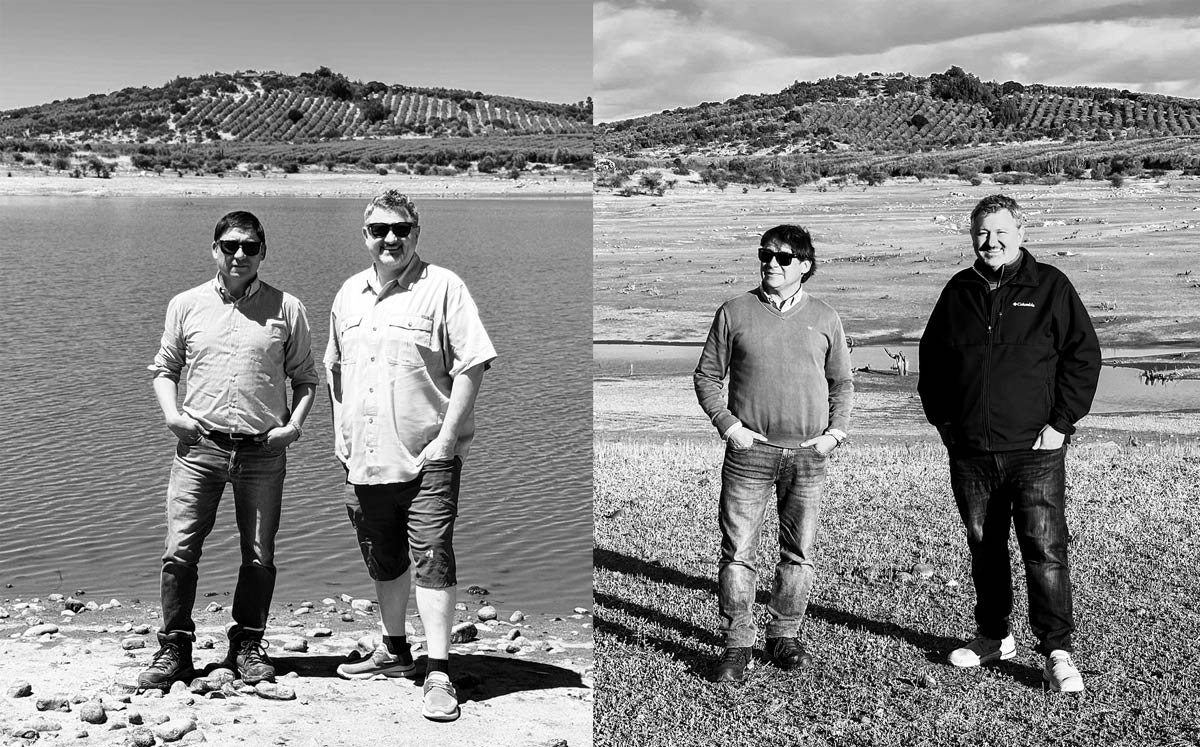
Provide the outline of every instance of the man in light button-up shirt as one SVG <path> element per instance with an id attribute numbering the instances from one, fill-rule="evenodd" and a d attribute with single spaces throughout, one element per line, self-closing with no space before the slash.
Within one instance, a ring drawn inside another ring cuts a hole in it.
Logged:
<path id="1" fill-rule="evenodd" d="M 450 721 L 459 717 L 457 698 L 448 676 L 448 655 L 457 581 L 452 541 L 462 463 L 474 435 L 473 407 L 483 373 L 496 354 L 465 284 L 451 271 L 425 262 L 415 253 L 421 229 L 416 208 L 406 196 L 391 189 L 367 204 L 362 232 L 373 266 L 344 282 L 332 305 L 329 342 L 325 358 L 333 407 L 336 454 L 347 470 L 347 509 L 381 605 L 383 645 L 367 659 L 350 658 L 337 669 L 341 676 L 352 679 L 414 675 L 415 667 L 404 632 L 410 584 L 415 585 L 417 605 L 427 636 L 428 655 L 422 714 L 435 721 Z"/>
<path id="2" fill-rule="evenodd" d="M 218 273 L 213 280 L 178 295 L 169 302 L 161 345 L 152 365 L 155 393 L 167 426 L 178 439 L 167 493 L 167 538 L 161 573 L 163 621 L 159 634 L 160 647 L 148 669 L 139 674 L 139 687 L 163 689 L 191 674 L 195 625 L 191 615 L 197 588 L 197 568 L 204 541 L 212 529 L 225 484 L 232 483 L 242 559 L 234 598 L 227 665 L 248 683 L 274 679 L 274 669 L 261 644 L 275 583 L 274 542 L 280 519 L 287 447 L 300 437 L 300 428 L 312 405 L 318 379 L 304 307 L 296 298 L 258 280 L 258 269 L 266 254 L 265 232 L 255 215 L 239 210 L 223 217 L 216 225 L 211 251 Z M 178 385 L 185 366 L 188 372 L 182 408 L 178 402 Z M 292 403 L 289 409 L 287 379 L 291 379 Z"/>

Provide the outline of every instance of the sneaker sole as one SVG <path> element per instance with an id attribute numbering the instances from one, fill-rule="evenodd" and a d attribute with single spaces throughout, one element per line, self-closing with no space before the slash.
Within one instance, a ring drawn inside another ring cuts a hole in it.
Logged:
<path id="1" fill-rule="evenodd" d="M 422 708 L 422 714 L 426 719 L 439 722 L 449 722 L 457 720 L 459 717 L 461 712 L 458 708 L 452 713 L 448 714 L 442 713 L 433 713 Z"/>
<path id="2" fill-rule="evenodd" d="M 1073 693 L 1084 692 L 1086 688 L 1082 682 L 1076 687 L 1065 688 L 1053 682 L 1054 681 L 1044 671 L 1042 677 L 1044 682 L 1052 692 L 1062 692 Z"/>
<path id="3" fill-rule="evenodd" d="M 999 652 L 999 654 L 982 657 L 975 663 L 969 663 L 961 664 L 948 659 L 948 663 L 958 668 L 972 668 L 984 665 L 992 662 L 1008 660 L 1015 658 L 1017 652 L 1015 650 L 1007 652 Z"/>
<path id="4" fill-rule="evenodd" d="M 354 671 L 346 664 L 339 665 L 337 669 L 338 676 L 349 680 L 361 680 L 370 679 L 378 675 L 394 678 L 413 678 L 417 670 L 415 662 L 413 664 L 371 669 L 364 671 Z"/>

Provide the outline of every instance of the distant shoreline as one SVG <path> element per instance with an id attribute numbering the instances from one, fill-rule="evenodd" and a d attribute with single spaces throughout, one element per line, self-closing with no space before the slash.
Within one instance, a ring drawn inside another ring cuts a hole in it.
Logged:
<path id="1" fill-rule="evenodd" d="M 569 198 L 590 198 L 592 191 L 591 174 L 578 172 L 530 173 L 518 179 L 489 175 L 453 177 L 394 174 L 387 175 L 322 173 L 274 174 L 265 177 L 211 176 L 185 176 L 119 173 L 107 179 L 92 177 L 73 178 L 68 175 L 14 172 L 11 177 L 0 176 L 0 196 L 157 197 L 213 198 L 256 197 L 368 198 L 392 187 L 413 196 L 456 199 L 500 197 Z"/>

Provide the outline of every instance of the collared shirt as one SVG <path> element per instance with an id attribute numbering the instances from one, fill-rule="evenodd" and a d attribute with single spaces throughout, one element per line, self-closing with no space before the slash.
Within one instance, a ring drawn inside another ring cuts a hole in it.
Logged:
<path id="1" fill-rule="evenodd" d="M 347 280 L 337 294 L 331 310 L 330 337 L 324 361 L 333 391 L 336 454 L 346 467 L 351 484 L 381 484 L 412 481 L 419 475 L 421 464 L 416 457 L 439 434 L 448 406 L 454 377 L 479 364 L 487 364 L 497 356 L 466 286 L 453 271 L 424 262 L 417 255 L 399 278 L 381 286 L 373 266 Z M 463 424 L 455 453 L 464 459 L 474 434 L 473 415 Z"/>
<path id="2" fill-rule="evenodd" d="M 218 276 L 211 281 L 177 295 L 169 302 L 160 348 L 149 370 L 177 382 L 185 365 L 188 369 L 182 410 L 207 429 L 254 435 L 288 423 L 287 378 L 292 379 L 292 388 L 306 384 L 317 385 L 319 378 L 312 353 L 311 336 L 303 305 L 298 299 L 255 278 L 241 299 L 233 299 Z"/>
<path id="3" fill-rule="evenodd" d="M 776 296 L 768 293 L 763 288 L 762 294 L 769 303 L 781 312 L 786 311 L 798 302 L 803 292 L 803 285 L 797 291 L 787 298 L 779 301 Z"/>

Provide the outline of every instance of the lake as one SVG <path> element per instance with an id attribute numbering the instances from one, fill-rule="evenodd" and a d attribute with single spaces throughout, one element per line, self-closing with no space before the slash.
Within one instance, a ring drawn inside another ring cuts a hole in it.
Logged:
<path id="1" fill-rule="evenodd" d="M 1136 368 L 1104 365 L 1090 413 L 1159 413 L 1195 409 L 1200 401 L 1200 380 L 1183 380 L 1147 385 Z M 686 375 L 694 371 L 702 348 L 703 342 L 671 343 L 640 343 L 611 341 L 598 343 L 593 346 L 592 376 Z M 888 353 L 903 352 L 909 363 L 914 390 L 918 371 L 918 353 L 916 344 L 891 346 L 857 346 L 852 352 L 852 365 L 857 369 L 867 366 L 876 371 L 889 371 L 893 363 Z M 1103 347 L 1102 353 L 1104 360 L 1185 352 L 1181 349 L 1148 348 L 1144 349 Z"/>
<path id="2" fill-rule="evenodd" d="M 148 366 L 156 352 L 168 299 L 216 274 L 209 250 L 214 223 L 229 210 L 250 209 L 264 222 L 269 250 L 259 273 L 264 280 L 299 297 L 307 308 L 318 368 L 327 342 L 330 303 L 343 280 L 370 265 L 360 232 L 365 200 L 251 197 L 236 199 L 0 197 L 5 272 L 0 327 L 4 364 L 0 369 L 0 586 L 0 599 L 85 591 L 91 597 L 156 600 L 165 527 L 165 491 L 174 445 L 154 399 Z M 591 207 L 589 199 L 417 199 L 422 226 L 419 254 L 464 277 L 500 357 L 485 376 L 476 407 L 477 432 L 463 475 L 456 538 L 461 597 L 469 584 L 485 586 L 494 604 L 553 613 L 591 604 Z M 302 440 L 290 448 L 281 528 L 277 540 L 277 603 L 340 595 L 375 596 L 342 502 L 343 470 L 333 456 L 330 407 L 323 383 Z M 230 487 L 226 490 L 218 523 L 203 549 L 199 592 L 232 593 L 239 561 Z"/>

